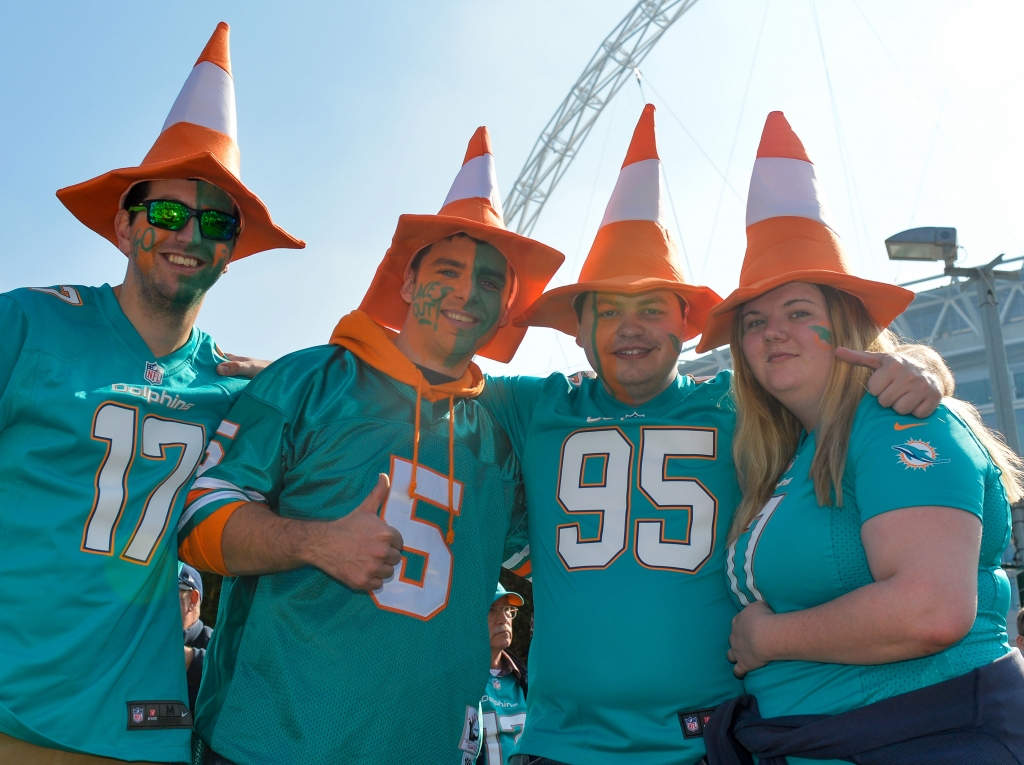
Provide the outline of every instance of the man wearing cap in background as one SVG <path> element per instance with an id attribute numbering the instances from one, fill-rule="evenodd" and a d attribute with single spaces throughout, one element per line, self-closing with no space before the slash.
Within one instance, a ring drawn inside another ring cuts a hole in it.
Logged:
<path id="1" fill-rule="evenodd" d="M 226 576 L 216 631 L 208 653 L 196 711 L 196 731 L 208 747 L 207 762 L 239 765 L 446 762 L 470 756 L 459 737 L 476 710 L 488 658 L 485 619 L 501 564 L 527 546 L 519 465 L 503 432 L 476 400 L 485 384 L 473 354 L 509 361 L 526 332 L 509 321 L 537 297 L 564 259 L 559 252 L 504 229 L 487 129 L 481 127 L 471 140 L 464 163 L 439 215 L 404 215 L 360 308 L 341 319 L 329 344 L 285 356 L 262 372 L 240 397 L 228 416 L 232 428 L 215 439 L 223 459 L 193 483 L 185 515 L 196 548 Z M 380 536 L 362 547 L 365 566 L 343 566 L 323 549 L 342 523 L 382 524 Z M 402 709 L 388 689 L 427 702 L 427 707 Z"/>
<path id="2" fill-rule="evenodd" d="M 0 670 L 0 761 L 16 763 L 95 763 L 116 760 L 175 762 L 188 760 L 191 730 L 176 601 L 177 528 L 188 480 L 204 455 L 208 441 L 246 382 L 217 374 L 235 372 L 209 336 L 193 327 L 204 297 L 231 262 L 269 248 L 304 246 L 277 226 L 259 199 L 241 183 L 227 25 L 220 23 L 190 74 L 156 141 L 140 166 L 118 169 L 58 192 L 58 197 L 80 221 L 116 245 L 129 260 L 124 282 L 117 287 L 57 286 L 15 290 L 0 296 L 0 322 L 5 334 L 0 353 L 0 587 L 8 594 L 0 619 L 5 645 Z"/>
<path id="3" fill-rule="evenodd" d="M 201 576 L 197 570 L 187 564 L 179 563 L 179 594 L 183 633 L 185 660 L 187 679 L 189 708 L 193 713 L 202 675 L 203 662 L 206 650 L 212 635 L 212 628 L 203 624 L 200 618 L 203 595 L 203 585 Z"/>
<path id="4" fill-rule="evenodd" d="M 488 629 L 490 638 L 491 662 L 487 683 L 479 705 L 480 752 L 476 761 L 480 765 L 505 765 L 521 735 L 526 716 L 526 698 L 528 687 L 527 667 L 509 650 L 512 642 L 512 622 L 524 600 L 518 593 L 507 591 L 499 582 L 488 616 Z"/>
<path id="5" fill-rule="evenodd" d="M 530 653 L 532 679 L 526 722 L 513 763 L 693 765 L 705 756 L 700 720 L 717 704 L 741 692 L 726 656 L 732 610 L 724 571 L 726 534 L 740 496 L 730 451 L 735 415 L 729 396 L 729 371 L 702 385 L 677 373 L 681 343 L 698 335 L 718 296 L 708 288 L 687 284 L 665 222 L 652 105 L 644 107 L 606 212 L 577 284 L 551 290 L 533 304 L 518 324 L 553 327 L 577 338 L 598 376 L 488 378 L 481 400 L 505 428 L 522 462 L 529 514 L 536 628 Z M 903 406 L 928 397 L 932 410 L 941 396 L 916 371 L 891 358 L 871 381 Z"/>

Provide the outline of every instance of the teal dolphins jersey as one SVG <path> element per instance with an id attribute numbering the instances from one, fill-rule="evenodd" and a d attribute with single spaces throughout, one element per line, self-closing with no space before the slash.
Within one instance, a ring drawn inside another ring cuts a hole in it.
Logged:
<path id="1" fill-rule="evenodd" d="M 728 551 L 727 574 L 737 608 L 759 600 L 783 614 L 820 605 L 873 582 L 860 533 L 864 521 L 899 508 L 922 506 L 954 507 L 980 517 L 983 525 L 978 574 L 978 611 L 972 630 L 961 641 L 940 653 L 913 660 L 870 666 L 791 661 L 776 661 L 745 675 L 746 691 L 757 697 L 761 715 L 835 714 L 958 676 L 1008 653 L 1005 616 L 1009 608 L 1010 586 L 999 562 L 1010 537 L 1009 508 L 997 469 L 965 423 L 944 406 L 923 421 L 903 416 L 881 407 L 874 396 L 865 395 L 855 415 L 843 481 L 843 507 L 818 505 L 809 471 L 816 450 L 814 434 L 805 437 L 770 501 Z M 822 761 L 790 758 L 791 765 L 811 765 Z"/>
<path id="2" fill-rule="evenodd" d="M 528 718 L 516 752 L 577 764 L 693 765 L 705 752 L 699 726 L 685 735 L 680 713 L 703 711 L 743 692 L 726 657 L 733 608 L 724 574 L 725 540 L 739 495 L 731 453 L 735 414 L 729 394 L 731 373 L 724 373 L 703 385 L 681 376 L 655 399 L 634 409 L 612 398 L 597 379 L 585 376 L 573 382 L 558 373 L 547 378 L 488 378 L 481 400 L 505 427 L 522 462 L 530 519 L 530 543 L 536 628 L 531 646 Z"/>
<path id="3" fill-rule="evenodd" d="M 390 474 L 391 488 L 380 515 L 402 534 L 405 545 L 401 564 L 382 588 L 369 594 L 352 590 L 310 566 L 277 574 L 224 580 L 216 631 L 206 656 L 195 727 L 206 744 L 238 765 L 363 763 L 444 763 L 459 758 L 465 722 L 475 715 L 490 654 L 486 620 L 502 563 L 528 545 L 519 464 L 503 431 L 473 398 L 422 400 L 417 461 L 414 467 L 416 389 L 370 366 L 348 350 L 332 345 L 299 351 L 272 364 L 253 381 L 230 412 L 231 435 L 217 437 L 226 456 L 193 483 L 185 530 L 233 502 L 260 500 L 285 518 L 334 520 L 350 513 L 375 486 L 378 473 Z M 449 425 L 454 432 L 453 540 L 449 545 Z M 430 703 L 414 713 L 403 708 L 394 694 Z M 412 497 L 409 488 L 414 469 L 417 479 Z"/>
<path id="4" fill-rule="evenodd" d="M 0 619 L 4 645 L 0 667 L 0 732 L 40 746 L 113 758 L 167 762 L 188 760 L 190 736 L 176 569 L 176 529 L 190 478 L 204 456 L 207 442 L 246 381 L 218 376 L 215 365 L 224 360 L 209 337 L 195 328 L 185 346 L 167 356 L 155 358 L 122 311 L 110 286 L 99 287 L 65 286 L 16 290 L 0 296 L 0 321 L 5 337 L 0 346 L 0 589 L 5 593 Z"/>
<path id="5" fill-rule="evenodd" d="M 483 758 L 476 761 L 482 765 L 506 765 L 522 734 L 526 718 L 526 699 L 523 690 L 513 674 L 495 675 L 498 670 L 491 670 L 484 692 L 479 703 L 479 720 L 481 732 L 480 744 Z"/>

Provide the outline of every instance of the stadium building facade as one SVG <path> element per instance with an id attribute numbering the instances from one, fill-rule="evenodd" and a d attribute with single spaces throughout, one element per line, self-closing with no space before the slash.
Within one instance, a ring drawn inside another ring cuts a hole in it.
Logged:
<path id="1" fill-rule="evenodd" d="M 920 292 L 905 312 L 894 321 L 892 328 L 907 340 L 931 346 L 943 357 L 955 376 L 957 396 L 976 405 L 987 426 L 994 428 L 996 424 L 990 376 L 986 358 L 976 288 L 964 281 Z M 996 286 L 1018 430 L 1024 437 L 1024 283 L 998 281 Z M 732 369 L 732 354 L 727 346 L 679 364 L 679 372 L 696 376 L 712 376 L 724 369 Z M 1017 577 L 1019 570 L 1011 567 L 1014 556 L 1012 543 L 1003 558 L 1013 589 L 1008 625 L 1011 644 L 1016 634 L 1015 618 L 1020 600 Z"/>

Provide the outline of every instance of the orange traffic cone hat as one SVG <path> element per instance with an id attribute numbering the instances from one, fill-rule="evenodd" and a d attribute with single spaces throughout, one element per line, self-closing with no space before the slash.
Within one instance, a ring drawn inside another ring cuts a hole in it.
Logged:
<path id="1" fill-rule="evenodd" d="M 863 302 L 869 315 L 878 327 L 886 328 L 913 300 L 914 293 L 894 285 L 862 279 L 853 275 L 823 199 L 814 168 L 802 144 L 781 111 L 768 114 L 755 161 L 748 195 L 746 219 L 747 245 L 740 276 L 740 286 L 712 311 L 697 350 L 703 352 L 729 343 L 731 325 L 735 312 L 743 303 L 790 282 L 825 284 L 852 294 Z"/>
<path id="2" fill-rule="evenodd" d="M 554 249 L 505 228 L 488 128 L 482 126 L 477 129 L 469 143 L 462 167 L 437 215 L 401 215 L 392 241 L 359 308 L 381 325 L 400 331 L 410 306 L 400 296 L 407 266 L 415 255 L 426 246 L 461 232 L 492 245 L 501 252 L 511 265 L 515 276 L 509 314 L 516 317 L 538 297 L 564 260 L 564 256 Z M 502 362 L 510 362 L 527 331 L 508 322 L 478 353 L 483 356 Z"/>
<path id="3" fill-rule="evenodd" d="M 699 334 L 709 310 L 722 299 L 710 288 L 688 284 L 685 279 L 675 244 L 666 227 L 663 189 L 661 185 L 661 164 L 656 147 L 654 117 L 655 107 L 647 103 L 636 127 L 624 162 L 597 234 L 583 266 L 577 283 L 554 289 L 541 296 L 516 323 L 526 326 L 548 326 L 573 336 L 577 334 L 578 319 L 573 304 L 578 295 L 588 292 L 603 292 L 633 294 L 659 289 L 669 289 L 682 297 L 688 305 L 686 340 Z"/>
<path id="4" fill-rule="evenodd" d="M 303 248 L 305 244 L 274 224 L 268 211 L 258 197 L 241 183 L 235 100 L 230 61 L 228 25 L 221 21 L 206 45 L 173 105 L 157 140 L 139 166 L 113 170 L 95 178 L 57 191 L 58 198 L 82 223 L 117 246 L 114 219 L 130 187 L 141 181 L 172 179 L 201 179 L 220 187 L 232 197 L 240 212 L 241 226 L 232 261 L 260 251 L 277 248 Z"/>

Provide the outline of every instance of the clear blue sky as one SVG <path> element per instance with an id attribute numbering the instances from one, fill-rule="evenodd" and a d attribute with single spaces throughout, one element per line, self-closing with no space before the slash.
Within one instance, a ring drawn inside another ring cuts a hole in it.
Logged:
<path id="1" fill-rule="evenodd" d="M 198 322 L 228 350 L 273 358 L 326 340 L 337 319 L 358 304 L 402 214 L 437 212 L 461 162 L 467 140 L 480 123 L 491 127 L 501 190 L 506 194 L 539 133 L 599 44 L 633 5 L 631 0 L 460 2 L 237 2 L 160 4 L 5 2 L 0 37 L 0 191 L 5 235 L 0 251 L 0 291 L 26 285 L 120 283 L 126 265 L 122 254 L 74 219 L 53 196 L 56 189 L 141 160 L 217 21 L 230 23 L 243 180 L 265 200 L 278 223 L 308 242 L 307 250 L 266 252 L 237 263 L 211 293 Z M 889 264 L 882 244 L 886 236 L 914 225 L 955 225 L 970 264 L 1024 253 L 1024 153 L 1020 146 L 1024 112 L 1024 5 L 1009 0 L 769 0 L 735 0 L 701 0 L 665 34 L 643 65 L 646 97 L 658 106 L 659 145 L 692 275 L 724 295 L 735 286 L 744 247 L 744 207 L 749 175 L 764 119 L 769 110 L 783 109 L 813 159 L 858 274 L 900 282 L 936 272 L 934 265 Z M 609 106 L 546 208 L 533 235 L 565 252 L 567 261 L 556 283 L 574 281 L 605 206 L 642 103 L 640 89 L 631 82 Z M 513 364 L 486 367 L 533 374 L 586 364 L 570 339 L 534 328 Z M 812 9 L 816 7 L 828 78 Z"/>

